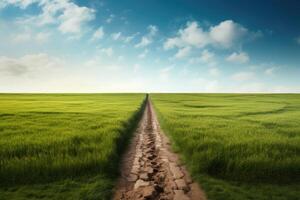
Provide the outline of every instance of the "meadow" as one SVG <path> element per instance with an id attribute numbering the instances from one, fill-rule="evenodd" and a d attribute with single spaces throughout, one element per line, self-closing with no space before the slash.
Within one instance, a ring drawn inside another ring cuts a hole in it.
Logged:
<path id="1" fill-rule="evenodd" d="M 0 94 L 0 199 L 109 199 L 118 173 L 118 165 L 120 156 L 139 120 L 144 104 L 145 95 L 141 94 Z"/>
<path id="2" fill-rule="evenodd" d="M 229 199 L 298 199 L 300 195 L 300 101 L 300 95 L 296 94 L 152 94 L 151 98 L 157 112 L 163 130 L 171 139 L 173 149 L 181 155 L 182 160 L 187 166 L 193 176 L 202 186 L 210 199 L 216 199 L 220 200 Z"/>

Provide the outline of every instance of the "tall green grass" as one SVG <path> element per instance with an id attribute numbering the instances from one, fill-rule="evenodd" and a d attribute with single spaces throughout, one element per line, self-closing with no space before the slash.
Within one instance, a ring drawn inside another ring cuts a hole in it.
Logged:
<path id="1" fill-rule="evenodd" d="M 195 176 L 206 175 L 220 179 L 253 185 L 258 184 L 273 184 L 280 185 L 300 183 L 300 95 L 294 94 L 279 95 L 217 94 L 153 94 L 151 97 L 160 119 L 163 128 L 171 138 L 174 147 L 182 156 L 183 160 Z"/>
<path id="2" fill-rule="evenodd" d="M 0 94 L 0 185 L 7 185 L 39 183 L 60 180 L 66 178 L 74 178 L 91 174 L 113 177 L 117 175 L 119 157 L 140 117 L 145 96 L 141 94 L 92 94 L 82 95 L 72 94 L 68 95 L 58 94 Z"/>

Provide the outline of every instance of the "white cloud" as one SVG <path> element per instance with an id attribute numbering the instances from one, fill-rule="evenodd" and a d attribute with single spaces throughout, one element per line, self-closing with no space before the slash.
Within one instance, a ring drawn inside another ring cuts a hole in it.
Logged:
<path id="1" fill-rule="evenodd" d="M 155 36 L 157 34 L 158 30 L 158 28 L 157 27 L 153 25 L 149 25 L 147 29 L 148 29 L 149 33 L 149 36 Z"/>
<path id="2" fill-rule="evenodd" d="M 237 72 L 239 73 L 235 73 L 234 76 L 233 74 L 231 78 L 236 81 L 245 81 L 250 80 L 255 78 L 255 73 L 253 72 Z"/>
<path id="3" fill-rule="evenodd" d="M 141 59 L 146 57 L 148 53 L 148 49 L 145 49 L 142 53 L 138 55 L 138 58 L 142 58 Z"/>
<path id="4" fill-rule="evenodd" d="M 101 51 L 102 52 L 108 56 L 111 57 L 114 53 L 113 49 L 111 48 L 113 47 L 108 47 L 110 48 L 102 48 Z"/>
<path id="5" fill-rule="evenodd" d="M 222 91 L 222 88 L 218 80 L 212 80 L 199 77 L 200 78 L 192 79 L 191 82 L 192 86 L 193 86 L 191 91 L 194 92 L 207 92 L 209 93 L 214 92 L 218 92 Z"/>
<path id="6" fill-rule="evenodd" d="M 275 67 L 272 67 L 265 69 L 264 73 L 267 75 L 269 75 L 269 76 L 274 74 L 274 71 L 277 69 Z"/>
<path id="7" fill-rule="evenodd" d="M 170 74 L 171 70 L 175 67 L 173 66 L 168 66 L 170 67 L 166 67 L 159 70 L 159 79 L 163 81 L 168 81 L 169 79 Z"/>
<path id="8" fill-rule="evenodd" d="M 197 47 L 202 47 L 209 43 L 209 39 L 207 33 L 204 32 L 201 27 L 199 27 L 197 22 L 190 22 L 192 23 L 188 23 L 186 28 L 182 30 L 183 29 L 179 30 L 179 34 L 182 41 L 185 44 Z"/>
<path id="9" fill-rule="evenodd" d="M 112 33 L 111 36 L 112 39 L 116 41 L 121 41 L 125 43 L 129 43 L 130 42 L 138 35 L 139 35 L 139 32 L 133 34 L 128 36 L 125 36 L 121 33 L 123 32 L 115 32 L 117 33 Z M 146 45 L 144 46 L 148 45 L 147 42 L 149 41 L 142 41 L 143 44 L 140 44 L 141 46 Z"/>
<path id="10" fill-rule="evenodd" d="M 283 93 L 300 93 L 300 87 L 298 86 L 288 86 L 278 85 L 280 86 L 276 86 L 270 89 L 272 90 L 269 91 L 267 92 Z"/>
<path id="11" fill-rule="evenodd" d="M 59 30 L 63 33 L 80 33 L 83 25 L 84 24 L 89 21 L 93 20 L 95 17 L 94 10 L 86 7 L 81 7 L 73 3 L 69 2 L 64 8 L 63 14 L 58 17 L 58 18 L 61 22 L 59 26 Z"/>
<path id="12" fill-rule="evenodd" d="M 296 41 L 300 46 L 300 35 L 296 40 Z"/>
<path id="13" fill-rule="evenodd" d="M 187 26 L 185 29 L 181 29 L 178 31 L 178 35 L 177 37 L 169 38 L 167 40 L 164 44 L 164 49 L 171 49 L 175 47 L 179 47 L 178 48 L 185 46 L 204 47 L 205 45 L 209 43 L 209 38 L 207 34 L 207 33 L 204 32 L 201 27 L 199 27 L 197 22 L 189 22 L 188 21 Z"/>
<path id="14" fill-rule="evenodd" d="M 201 53 L 200 60 L 205 63 L 207 63 L 213 61 L 215 55 L 213 55 L 215 54 L 211 52 L 205 49 L 205 51 L 204 49 Z"/>
<path id="15" fill-rule="evenodd" d="M 25 32 L 23 33 L 15 34 L 12 39 L 13 44 L 14 43 L 18 43 L 16 44 L 27 42 L 31 40 L 32 38 L 31 39 L 31 34 L 29 32 Z"/>
<path id="16" fill-rule="evenodd" d="M 215 60 L 215 54 L 212 52 L 206 49 L 202 51 L 199 57 L 194 57 L 190 59 L 189 58 L 189 63 L 194 64 L 200 63 L 204 63 L 210 66 L 214 66 L 218 63 Z"/>
<path id="17" fill-rule="evenodd" d="M 259 82 L 250 81 L 252 82 L 247 82 L 241 83 L 235 87 L 234 88 L 230 88 L 226 89 L 226 92 L 230 92 L 237 93 L 235 92 L 242 93 L 258 93 L 273 92 L 271 88 L 267 87 L 264 83 L 257 81 Z"/>
<path id="18" fill-rule="evenodd" d="M 25 9 L 30 5 L 34 3 L 38 2 L 38 0 L 1 0 L 0 4 L 0 8 L 3 8 L 9 5 L 14 5 L 22 9 Z"/>
<path id="19" fill-rule="evenodd" d="M 131 42 L 139 33 L 135 33 L 135 34 L 128 36 L 124 38 L 124 42 L 127 43 Z"/>
<path id="20" fill-rule="evenodd" d="M 209 69 L 209 74 L 213 76 L 219 76 L 221 73 L 219 69 L 215 67 Z"/>
<path id="21" fill-rule="evenodd" d="M 180 49 L 179 49 L 177 53 L 175 54 L 175 58 L 178 58 L 179 59 L 187 57 L 189 55 L 191 48 L 189 47 L 184 47 Z"/>
<path id="22" fill-rule="evenodd" d="M 233 20 L 228 20 L 221 22 L 219 25 L 211 27 L 210 30 L 209 35 L 214 44 L 221 46 L 225 48 L 229 48 L 240 42 L 240 40 L 248 34 L 248 30 L 241 25 L 232 21 Z"/>
<path id="23" fill-rule="evenodd" d="M 29 66 L 25 65 L 19 61 L 20 60 L 4 57 L 0 57 L 0 68 L 1 74 L 6 73 L 4 74 L 14 75 L 16 76 L 24 74 L 28 72 L 29 70 Z"/>
<path id="24" fill-rule="evenodd" d="M 34 33 L 30 31 L 26 30 L 25 31 L 21 33 L 17 33 L 11 36 L 11 39 L 12 43 L 17 44 L 31 42 L 35 42 L 41 44 L 42 44 L 48 41 L 48 40 L 51 35 L 51 33 L 49 32 L 44 32 Z"/>
<path id="25" fill-rule="evenodd" d="M 112 33 L 111 36 L 113 40 L 118 40 L 122 38 L 122 33 L 120 32 L 116 32 L 118 33 Z"/>
<path id="26" fill-rule="evenodd" d="M 140 65 L 138 64 L 134 64 L 133 68 L 133 72 L 136 73 L 139 71 L 140 67 Z"/>
<path id="27" fill-rule="evenodd" d="M 237 53 L 235 52 L 233 53 L 226 58 L 226 60 L 230 62 L 237 63 L 241 64 L 246 63 L 249 61 L 249 57 L 247 53 L 243 52 Z"/>
<path id="28" fill-rule="evenodd" d="M 123 61 L 124 60 L 124 56 L 120 55 L 118 57 L 118 61 Z"/>
<path id="29" fill-rule="evenodd" d="M 174 37 L 176 38 L 168 38 L 164 44 L 164 46 L 163 46 L 165 50 L 167 50 L 171 49 L 175 47 L 182 47 L 184 46 L 183 42 L 180 38 Z"/>
<path id="30" fill-rule="evenodd" d="M 25 10 L 29 5 L 34 4 L 41 8 L 41 14 L 37 15 L 30 16 L 19 20 L 20 24 L 32 23 L 34 25 L 40 26 L 48 24 L 54 24 L 58 25 L 58 29 L 63 33 L 81 34 L 83 28 L 87 23 L 95 18 L 95 10 L 84 6 L 80 6 L 69 0 L 59 0 L 61 1 L 53 0 L 44 0 L 40 1 L 36 0 L 6 0 L 5 6 L 10 4 L 11 5 L 17 6 Z"/>
<path id="31" fill-rule="evenodd" d="M 103 38 L 104 36 L 104 31 L 102 26 L 100 27 L 93 33 L 92 40 L 98 40 Z"/>
<path id="32" fill-rule="evenodd" d="M 149 38 L 145 36 L 144 35 L 139 43 L 135 45 L 136 48 L 145 47 L 152 43 L 152 40 Z"/>
<path id="33" fill-rule="evenodd" d="M 39 32 L 41 33 L 37 33 L 35 39 L 37 42 L 42 44 L 43 43 L 48 42 L 49 38 L 51 35 L 51 33 L 47 32 Z"/>
<path id="34" fill-rule="evenodd" d="M 60 59 L 51 57 L 46 54 L 41 53 L 39 54 L 31 54 L 23 56 L 19 58 L 1 57 L 0 58 L 0 71 L 2 75 L 18 76 L 30 73 L 35 73 L 42 70 L 54 68 L 58 67 L 62 65 L 62 61 Z"/>
<path id="35" fill-rule="evenodd" d="M 39 57 L 37 53 L 36 56 L 24 56 L 24 60 L 20 58 L 16 58 L 0 57 L 0 90 L 4 92 L 83 92 L 143 92 L 149 84 L 145 84 L 146 77 L 135 77 L 123 69 L 130 69 L 130 66 L 123 65 L 106 62 L 99 56 L 92 57 L 79 63 L 67 62 L 58 58 L 45 55 Z M 7 60 L 12 61 L 18 65 L 21 65 L 19 69 L 14 68 L 14 71 L 10 70 L 12 65 L 2 64 L 7 62 Z M 48 57 L 48 61 L 44 58 Z"/>
<path id="36" fill-rule="evenodd" d="M 148 33 L 146 35 L 142 36 L 141 41 L 134 46 L 137 48 L 145 47 L 147 46 L 153 42 L 153 37 L 157 34 L 158 30 L 158 28 L 157 27 L 153 25 L 150 25 L 146 28 L 148 29 Z"/>
<path id="37" fill-rule="evenodd" d="M 108 23 L 108 24 L 112 22 L 115 17 L 115 15 L 114 14 L 110 14 L 108 18 L 106 19 L 106 23 Z"/>
<path id="38" fill-rule="evenodd" d="M 176 37 L 172 37 L 167 39 L 164 44 L 164 49 L 166 50 L 174 48 L 181 48 L 185 46 L 189 46 L 198 48 L 202 48 L 208 45 L 211 45 L 224 48 L 230 48 L 238 45 L 244 42 L 246 38 L 256 34 L 249 32 L 246 28 L 239 24 L 231 20 L 226 20 L 215 26 L 211 26 L 207 31 L 203 30 L 196 21 L 188 22 L 185 28 L 179 30 Z"/>

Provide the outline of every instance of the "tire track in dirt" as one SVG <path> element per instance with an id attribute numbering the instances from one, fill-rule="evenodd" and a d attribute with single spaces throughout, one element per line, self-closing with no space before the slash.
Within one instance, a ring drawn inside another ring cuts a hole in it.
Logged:
<path id="1" fill-rule="evenodd" d="M 160 128 L 156 115 L 152 107 L 150 100 L 148 98 L 147 103 L 141 122 L 140 122 L 128 151 L 124 155 L 121 166 L 121 177 L 118 183 L 113 200 L 140 200 L 144 199 L 157 200 L 206 200 L 204 192 L 200 189 L 199 185 L 192 180 L 184 167 L 179 162 L 178 156 L 171 152 L 168 138 L 163 133 Z"/>

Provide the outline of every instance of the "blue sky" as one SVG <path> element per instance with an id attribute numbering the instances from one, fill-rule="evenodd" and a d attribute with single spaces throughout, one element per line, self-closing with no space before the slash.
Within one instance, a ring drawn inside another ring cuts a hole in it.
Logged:
<path id="1" fill-rule="evenodd" d="M 123 1 L 111 0 L 107 1 L 83 0 L 0 0 L 0 92 L 7 92 L 300 92 L 300 2 L 295 0 L 267 0 L 263 1 L 232 0 L 228 1 L 214 0 L 207 1 L 201 0 L 153 0 L 145 1 L 137 0 Z"/>

